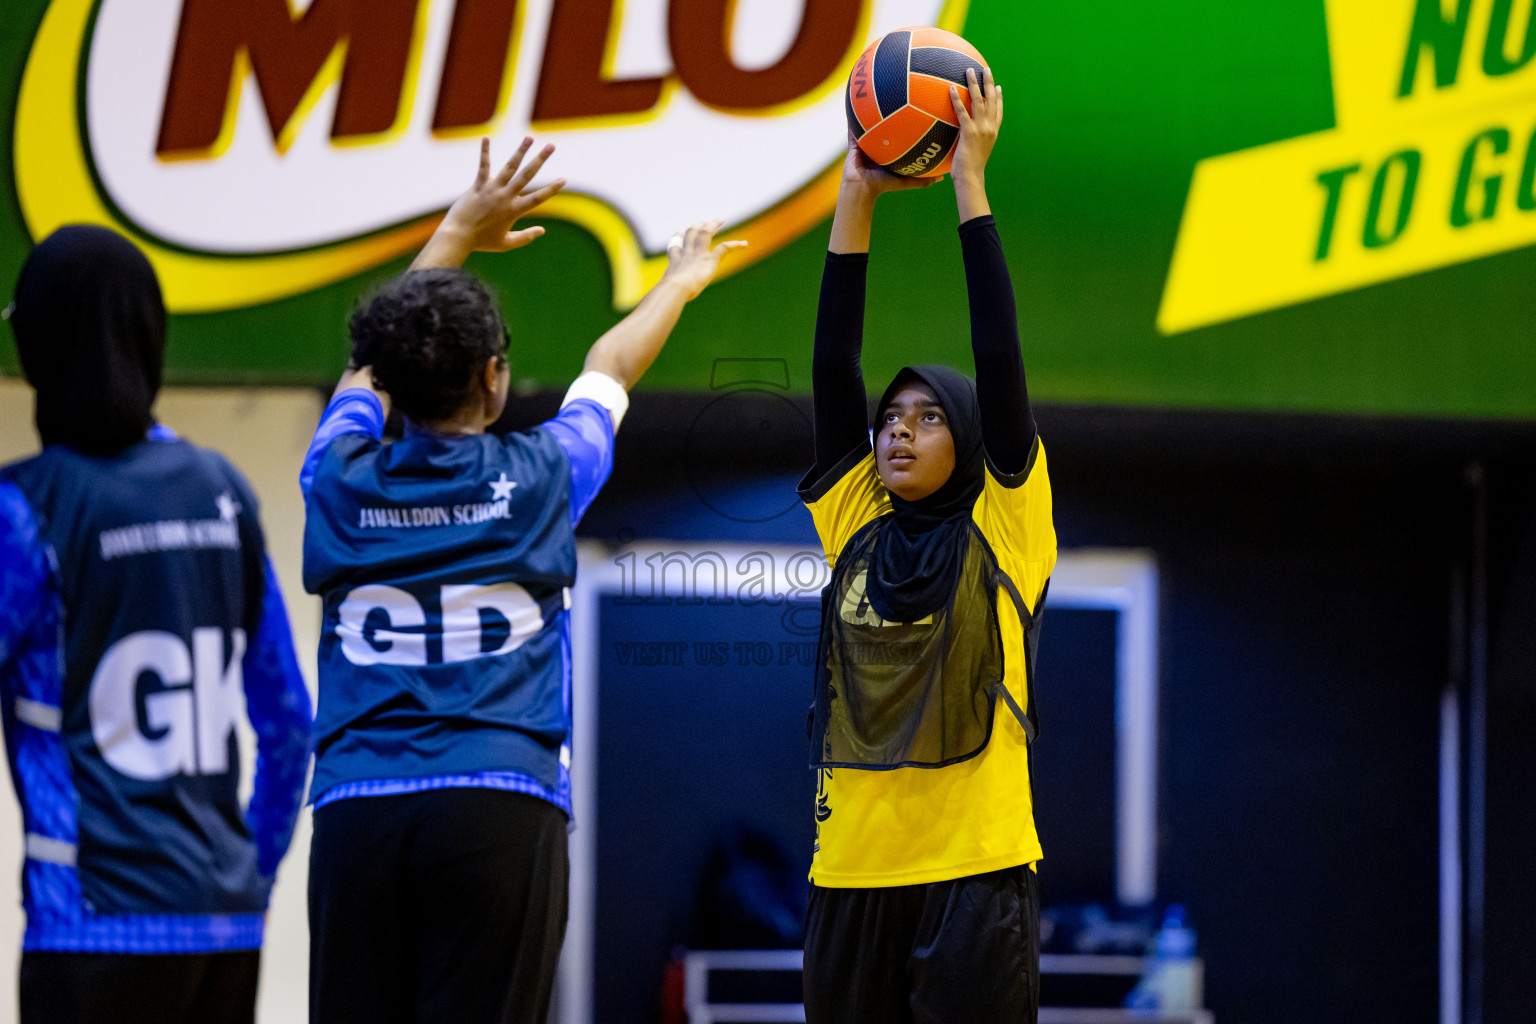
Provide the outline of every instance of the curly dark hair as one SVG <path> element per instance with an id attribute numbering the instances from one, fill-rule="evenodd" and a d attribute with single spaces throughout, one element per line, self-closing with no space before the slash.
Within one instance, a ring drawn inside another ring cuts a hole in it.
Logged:
<path id="1" fill-rule="evenodd" d="M 466 404 L 487 361 L 506 353 L 508 336 L 495 298 L 476 277 L 457 269 L 412 270 L 384 284 L 360 303 L 350 319 L 354 366 L 371 366 L 375 380 L 408 419 L 425 423 L 450 418 Z"/>

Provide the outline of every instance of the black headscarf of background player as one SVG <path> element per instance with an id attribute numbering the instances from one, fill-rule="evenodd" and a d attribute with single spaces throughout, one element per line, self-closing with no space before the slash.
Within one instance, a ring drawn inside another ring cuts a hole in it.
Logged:
<path id="1" fill-rule="evenodd" d="M 878 419 L 901 388 L 915 381 L 929 385 L 942 407 L 954 442 L 955 466 L 950 478 L 933 494 L 913 502 L 890 494 L 894 514 L 888 518 L 874 551 L 873 565 L 866 584 L 866 594 L 875 612 L 890 622 L 915 622 L 944 606 L 955 589 L 965 558 L 972 510 L 984 484 L 985 460 L 979 404 L 973 380 L 948 366 L 929 364 L 901 369 L 876 405 Z"/>
<path id="2" fill-rule="evenodd" d="M 152 422 L 151 408 L 161 384 L 166 334 L 166 314 L 158 282 L 148 259 L 127 239 L 103 227 L 76 225 L 60 228 L 31 250 L 18 279 L 11 318 L 23 372 L 36 392 L 36 425 L 44 445 L 62 443 L 87 455 L 110 456 L 143 439 Z"/>

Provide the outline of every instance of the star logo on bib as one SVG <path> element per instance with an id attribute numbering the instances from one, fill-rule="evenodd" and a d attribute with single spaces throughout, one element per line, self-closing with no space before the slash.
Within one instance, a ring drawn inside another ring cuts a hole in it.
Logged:
<path id="1" fill-rule="evenodd" d="M 513 489 L 518 485 L 514 482 L 509 480 L 503 471 L 497 480 L 490 481 L 489 485 L 492 490 L 492 500 L 508 500 Z"/>
<path id="2" fill-rule="evenodd" d="M 227 491 L 222 493 L 216 498 L 215 502 L 221 520 L 226 522 L 233 521 L 242 508 L 241 504 L 235 500 L 231 492 Z"/>

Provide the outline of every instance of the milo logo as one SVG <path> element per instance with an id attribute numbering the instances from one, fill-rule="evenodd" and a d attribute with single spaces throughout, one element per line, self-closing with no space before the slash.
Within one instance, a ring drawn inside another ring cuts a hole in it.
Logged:
<path id="1" fill-rule="evenodd" d="M 959 29 L 965 0 L 219 0 L 53 0 L 31 45 L 17 105 L 14 152 L 16 189 L 29 233 L 36 239 L 67 222 L 103 223 L 133 237 L 155 264 L 173 313 L 227 309 L 295 295 L 379 264 L 419 246 L 473 173 L 478 136 L 492 135 L 494 153 L 508 153 L 527 132 L 560 147 L 550 174 L 567 178 L 567 189 L 540 212 L 579 224 L 599 239 L 611 265 L 615 306 L 631 306 L 664 269 L 666 240 L 678 226 L 707 215 L 726 219 L 729 234 L 752 241 L 736 270 L 790 242 L 831 213 L 845 140 L 842 88 L 868 41 L 898 26 L 927 23 Z M 865 61 L 856 88 L 873 88 Z"/>

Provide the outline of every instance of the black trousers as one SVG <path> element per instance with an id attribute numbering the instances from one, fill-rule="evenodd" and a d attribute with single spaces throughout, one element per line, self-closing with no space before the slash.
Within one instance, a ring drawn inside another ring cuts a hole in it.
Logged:
<path id="1" fill-rule="evenodd" d="M 934 883 L 883 888 L 839 889 L 812 887 L 807 923 L 804 980 L 807 1024 L 1036 1024 L 1039 994 L 1039 901 L 1036 875 L 1026 865 Z"/>
<path id="2" fill-rule="evenodd" d="M 311 1024 L 545 1024 L 567 915 L 567 818 L 558 808 L 536 797 L 487 789 L 451 788 L 412 794 L 341 799 L 315 812 L 309 883 Z"/>
<path id="3" fill-rule="evenodd" d="M 254 950 L 206 954 L 114 954 L 58 952 L 23 952 L 19 974 L 20 1024 L 254 1024 L 260 953 Z"/>

